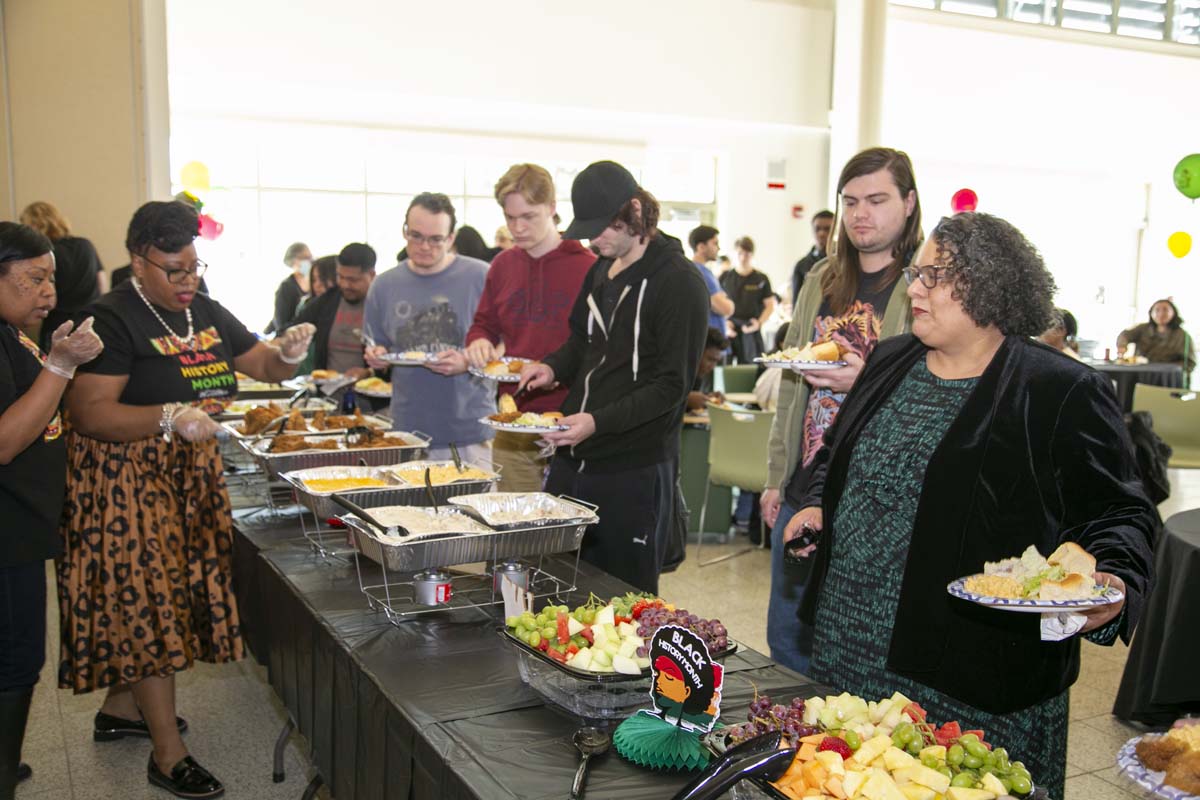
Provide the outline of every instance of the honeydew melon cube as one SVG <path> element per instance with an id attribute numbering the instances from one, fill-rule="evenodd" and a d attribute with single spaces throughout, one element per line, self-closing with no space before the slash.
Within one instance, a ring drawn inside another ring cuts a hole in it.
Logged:
<path id="1" fill-rule="evenodd" d="M 624 639 L 620 644 L 618 650 L 618 655 L 625 658 L 632 658 L 635 654 L 637 650 L 641 645 L 639 639 L 634 637 Z"/>
<path id="2" fill-rule="evenodd" d="M 568 665 L 581 669 L 587 670 L 591 667 L 592 655 L 592 650 L 589 648 L 584 648 L 579 651 L 567 661 Z"/>
<path id="3" fill-rule="evenodd" d="M 624 637 L 635 636 L 637 632 L 637 627 L 628 622 L 623 621 L 617 626 L 617 630 L 620 636 Z"/>
<path id="4" fill-rule="evenodd" d="M 624 674 L 636 675 L 641 673 L 641 669 L 637 665 L 635 661 L 631 658 L 620 655 L 615 655 L 612 659 L 612 666 L 616 672 Z"/>
<path id="5" fill-rule="evenodd" d="M 651 666 L 651 661 L 648 656 L 642 657 L 637 657 L 635 656 L 634 660 L 637 664 L 641 670 L 645 670 Z"/>
<path id="6" fill-rule="evenodd" d="M 580 633 L 586 626 L 573 617 L 568 617 L 568 631 L 569 635 L 573 636 Z"/>
<path id="7" fill-rule="evenodd" d="M 597 613 L 593 624 L 597 627 L 607 625 L 612 626 L 615 622 L 615 608 L 611 605 L 607 605 Z"/>
<path id="8" fill-rule="evenodd" d="M 593 669 L 600 667 L 610 667 L 612 662 L 611 656 L 606 650 L 597 647 L 592 649 L 591 663 Z"/>

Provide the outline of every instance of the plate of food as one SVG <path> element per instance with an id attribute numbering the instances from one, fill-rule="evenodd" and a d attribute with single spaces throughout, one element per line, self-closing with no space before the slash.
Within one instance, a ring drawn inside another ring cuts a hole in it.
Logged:
<path id="1" fill-rule="evenodd" d="M 1148 734 L 1130 739 L 1117 754 L 1117 765 L 1121 774 L 1147 792 L 1167 800 L 1193 800 L 1200 795 L 1200 725 L 1192 724 L 1173 728 L 1162 735 Z"/>
<path id="2" fill-rule="evenodd" d="M 377 377 L 369 377 L 356 382 L 354 386 L 355 392 L 364 396 L 376 398 L 390 398 L 392 394 L 392 384 Z"/>
<path id="3" fill-rule="evenodd" d="M 1029 546 L 1020 557 L 985 563 L 983 573 L 957 579 L 947 586 L 948 593 L 955 597 L 982 605 L 1003 610 L 1032 613 L 1065 612 L 1082 611 L 1119 602 L 1124 598 L 1123 593 L 1114 587 L 1096 584 L 1094 580 L 1095 559 L 1076 543 L 1066 542 L 1058 547 L 1048 558 L 1043 558 L 1034 545 Z"/>
<path id="4" fill-rule="evenodd" d="M 548 412 L 544 413 L 511 411 L 498 413 L 479 419 L 481 423 L 494 429 L 516 433 L 543 434 L 549 431 L 564 431 L 568 428 L 560 423 L 563 416 L 560 412 Z"/>
<path id="5" fill-rule="evenodd" d="M 308 376 L 312 383 L 320 385 L 337 381 L 344 380 L 346 376 L 337 371 L 324 369 L 315 369 Z"/>
<path id="6" fill-rule="evenodd" d="M 504 357 L 489 362 L 483 369 L 470 367 L 469 372 L 475 376 L 503 383 L 519 383 L 521 370 L 527 365 L 536 363 L 535 361 L 514 357 Z"/>
<path id="7" fill-rule="evenodd" d="M 841 360 L 842 352 L 835 342 L 809 343 L 800 348 L 792 347 L 756 358 L 755 362 L 770 368 L 791 368 L 795 367 L 807 370 L 835 369 L 847 365 L 845 361 Z"/>
<path id="8" fill-rule="evenodd" d="M 436 353 L 419 350 L 408 350 L 408 351 L 388 353 L 378 356 L 379 360 L 394 366 L 422 366 L 437 360 Z"/>

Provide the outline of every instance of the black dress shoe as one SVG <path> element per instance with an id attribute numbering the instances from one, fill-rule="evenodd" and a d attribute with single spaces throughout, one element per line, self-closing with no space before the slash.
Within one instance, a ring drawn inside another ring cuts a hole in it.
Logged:
<path id="1" fill-rule="evenodd" d="M 116 740 L 131 736 L 135 737 L 150 738 L 150 732 L 148 726 L 144 720 L 128 720 L 110 715 L 103 712 L 97 712 L 94 721 L 94 741 L 100 742 Z M 181 734 L 187 731 L 188 727 L 187 721 L 180 717 L 176 717 L 177 727 Z"/>
<path id="2" fill-rule="evenodd" d="M 33 770 L 28 764 L 20 763 L 16 774 L 17 782 L 19 783 L 27 780 L 31 778 L 33 774 Z"/>
<path id="3" fill-rule="evenodd" d="M 182 759 L 173 767 L 169 776 L 162 773 L 151 754 L 148 766 L 148 779 L 151 784 L 158 786 L 181 798 L 216 798 L 224 795 L 224 788 L 221 782 L 189 756 Z"/>

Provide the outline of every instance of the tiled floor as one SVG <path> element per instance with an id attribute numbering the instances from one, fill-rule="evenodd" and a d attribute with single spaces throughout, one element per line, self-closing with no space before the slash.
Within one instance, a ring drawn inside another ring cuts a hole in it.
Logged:
<path id="1" fill-rule="evenodd" d="M 287 781 L 278 785 L 271 781 L 271 753 L 285 716 L 261 669 L 247 660 L 238 664 L 219 667 L 202 665 L 180 676 L 178 689 L 180 711 L 192 726 L 186 740 L 194 755 L 225 782 L 229 799 L 298 800 L 310 776 L 305 741 L 293 735 L 287 750 Z M 57 609 L 51 607 L 47 665 L 35 696 L 25 748 L 25 760 L 33 766 L 36 776 L 17 790 L 20 800 L 137 800 L 169 796 L 148 786 L 144 774 L 150 747 L 146 741 L 130 740 L 101 744 L 91 742 L 91 719 L 101 700 L 95 696 L 75 696 L 55 688 L 53 669 L 57 651 Z M 1072 692 L 1066 800 L 1130 800 L 1134 795 L 1117 775 L 1113 763 L 1116 750 L 1139 730 L 1116 720 L 1109 714 L 1126 657 L 1126 647 L 1101 648 L 1085 642 L 1080 679 Z M 765 653 L 765 613 L 769 584 L 768 553 L 757 551 L 699 569 L 693 553 L 678 571 L 663 577 L 661 592 L 698 615 L 723 619 L 734 637 Z M 1164 518 L 1183 509 L 1200 507 L 1200 471 L 1172 472 L 1173 496 L 1161 508 Z M 723 549 L 718 544 L 710 551 L 715 557 Z M 743 548 L 744 538 L 730 548 Z"/>

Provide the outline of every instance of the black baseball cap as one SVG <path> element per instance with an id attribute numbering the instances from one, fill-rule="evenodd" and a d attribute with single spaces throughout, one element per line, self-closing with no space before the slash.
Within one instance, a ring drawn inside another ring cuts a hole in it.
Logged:
<path id="1" fill-rule="evenodd" d="M 600 235 L 637 191 L 638 185 L 632 174 L 622 166 L 612 161 L 600 161 L 590 165 L 577 175 L 573 182 L 571 195 L 575 216 L 563 235 L 568 239 L 592 239 Z"/>

